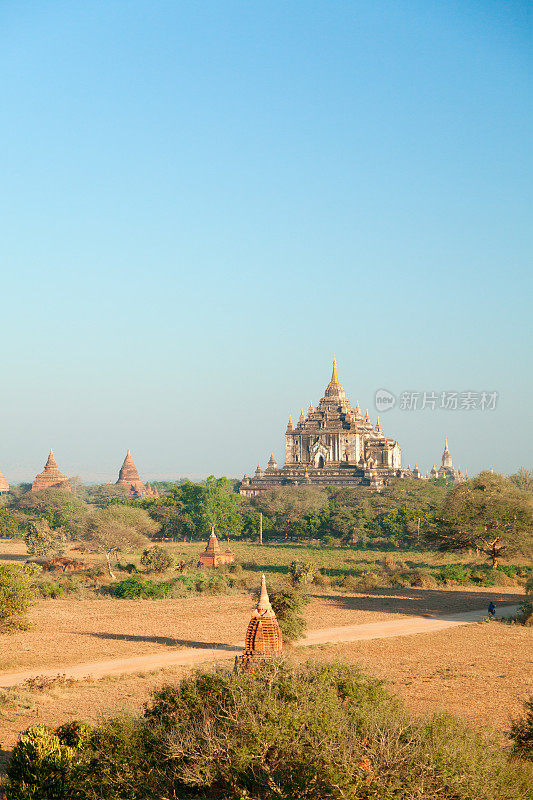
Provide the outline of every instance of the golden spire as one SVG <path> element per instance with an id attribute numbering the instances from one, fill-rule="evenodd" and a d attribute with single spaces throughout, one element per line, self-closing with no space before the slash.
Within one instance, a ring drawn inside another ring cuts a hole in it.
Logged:
<path id="1" fill-rule="evenodd" d="M 332 383 L 338 384 L 339 382 L 337 372 L 337 364 L 335 356 L 334 357 L 333 362 L 333 366 L 331 382 Z"/>

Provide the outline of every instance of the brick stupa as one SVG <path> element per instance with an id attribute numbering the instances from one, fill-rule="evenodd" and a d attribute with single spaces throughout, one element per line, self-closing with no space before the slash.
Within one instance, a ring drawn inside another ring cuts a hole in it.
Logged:
<path id="1" fill-rule="evenodd" d="M 4 476 L 0 471 L 0 493 L 1 493 L 9 491 L 9 484 Z"/>
<path id="2" fill-rule="evenodd" d="M 215 568 L 218 566 L 223 564 L 234 563 L 235 559 L 234 553 L 229 549 L 222 551 L 219 544 L 213 527 L 205 550 L 200 556 L 200 561 L 202 565 Z"/>
<path id="3" fill-rule="evenodd" d="M 119 476 L 116 485 L 123 486 L 127 489 L 129 497 L 133 498 L 159 497 L 157 490 L 151 487 L 149 483 L 144 485 L 140 479 L 138 471 L 135 465 L 129 448 L 119 473 Z"/>
<path id="4" fill-rule="evenodd" d="M 53 450 L 51 449 L 45 466 L 43 472 L 39 473 L 35 478 L 32 485 L 32 491 L 37 491 L 50 488 L 60 488 L 67 491 L 72 491 L 66 475 L 60 472 L 53 453 Z"/>
<path id="5" fill-rule="evenodd" d="M 247 671 L 253 669 L 254 665 L 281 652 L 283 644 L 281 631 L 267 593 L 265 576 L 262 575 L 260 595 L 257 606 L 253 613 L 247 629 L 245 640 L 245 648 L 242 655 L 236 658 L 235 667 L 236 671 Z"/>

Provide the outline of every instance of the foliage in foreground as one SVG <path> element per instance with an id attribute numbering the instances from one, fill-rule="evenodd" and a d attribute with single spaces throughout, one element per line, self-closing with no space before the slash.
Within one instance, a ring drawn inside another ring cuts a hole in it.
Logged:
<path id="1" fill-rule="evenodd" d="M 510 732 L 510 738 L 512 739 L 514 752 L 523 758 L 533 761 L 533 695 L 525 704 L 525 712 L 522 717 L 513 721 Z"/>
<path id="2" fill-rule="evenodd" d="M 386 693 L 379 682 L 363 677 L 349 665 L 308 665 L 297 667 L 278 662 L 265 665 L 252 674 L 235 675 L 220 668 L 212 672 L 200 672 L 157 690 L 140 718 L 114 720 L 89 730 L 79 725 L 67 732 L 36 726 L 21 736 L 8 767 L 8 800 L 28 800 L 43 797 L 53 800 L 196 798 L 206 800 L 397 800 L 525 800 L 532 795 L 533 771 L 527 762 L 509 760 L 504 751 L 445 714 L 414 722 Z"/>
<path id="3" fill-rule="evenodd" d="M 34 597 L 33 591 L 30 585 L 30 577 L 19 568 L 8 565 L 0 565 L 0 632 L 25 626 L 25 615 Z"/>

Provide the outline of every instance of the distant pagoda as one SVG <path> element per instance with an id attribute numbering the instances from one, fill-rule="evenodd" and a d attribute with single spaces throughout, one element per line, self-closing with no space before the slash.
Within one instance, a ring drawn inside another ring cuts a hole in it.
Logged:
<path id="1" fill-rule="evenodd" d="M 140 479 L 138 471 L 135 465 L 129 448 L 119 473 L 119 476 L 116 485 L 122 486 L 127 489 L 129 497 L 133 499 L 152 497 L 157 498 L 159 495 L 156 489 L 151 487 L 149 483 L 144 485 Z"/>
<path id="2" fill-rule="evenodd" d="M 43 472 L 39 473 L 35 478 L 32 485 L 32 491 L 38 491 L 50 488 L 59 488 L 67 491 L 71 491 L 71 487 L 68 478 L 65 474 L 61 473 L 56 462 L 52 449 L 51 449 L 45 466 Z"/>
<path id="3" fill-rule="evenodd" d="M 229 549 L 222 551 L 221 549 L 213 527 L 205 550 L 200 556 L 200 562 L 205 566 L 215 568 L 218 566 L 223 564 L 234 563 L 235 559 L 234 553 Z"/>
<path id="4" fill-rule="evenodd" d="M 281 631 L 267 593 L 265 574 L 262 575 L 260 594 L 256 609 L 252 613 L 245 639 L 245 647 L 241 656 L 236 656 L 235 667 L 236 672 L 252 670 L 256 664 L 273 657 L 281 652 L 283 644 Z"/>
<path id="5" fill-rule="evenodd" d="M 10 487 L 8 482 L 2 473 L 0 471 L 0 493 L 7 492 L 8 492 Z"/>

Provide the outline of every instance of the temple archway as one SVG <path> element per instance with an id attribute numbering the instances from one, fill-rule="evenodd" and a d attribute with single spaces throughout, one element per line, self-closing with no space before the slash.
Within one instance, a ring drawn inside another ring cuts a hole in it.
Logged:
<path id="1" fill-rule="evenodd" d="M 324 457 L 321 455 L 319 455 L 317 461 L 317 467 L 320 468 L 324 468 L 325 464 Z"/>

